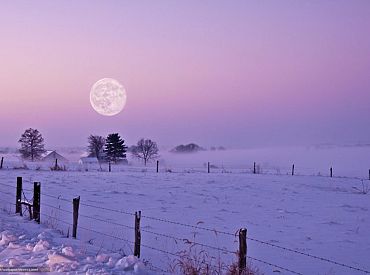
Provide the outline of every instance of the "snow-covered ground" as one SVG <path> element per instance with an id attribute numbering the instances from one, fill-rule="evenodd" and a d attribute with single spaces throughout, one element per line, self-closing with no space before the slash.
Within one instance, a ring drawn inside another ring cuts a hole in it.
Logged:
<path id="1" fill-rule="evenodd" d="M 362 181 L 357 179 L 335 178 L 312 176 L 256 175 L 245 173 L 162 173 L 130 171 L 120 172 L 62 172 L 19 170 L 2 170 L 0 174 L 0 183 L 15 186 L 17 176 L 23 176 L 26 197 L 32 198 L 32 183 L 39 180 L 42 185 L 41 208 L 41 222 L 57 229 L 65 236 L 71 230 L 72 216 L 72 197 L 81 196 L 78 239 L 88 243 L 127 255 L 132 254 L 134 235 L 134 217 L 129 214 L 142 210 L 142 258 L 156 266 L 166 270 L 170 263 L 174 263 L 175 254 L 186 247 L 181 239 L 186 239 L 215 247 L 223 250 L 236 251 L 238 247 L 237 239 L 233 234 L 242 227 L 246 227 L 250 238 L 259 240 L 366 270 L 370 270 L 370 238 L 368 230 L 370 223 L 369 213 L 370 205 L 370 194 L 360 194 L 362 187 Z M 362 272 L 250 240 L 248 240 L 248 256 L 253 257 L 304 274 L 364 274 Z M 9 194 L 0 193 L 2 207 L 14 211 L 13 205 L 15 189 L 0 184 L 0 190 Z M 286 271 L 253 260 L 255 266 L 267 274 L 278 271 L 282 274 L 290 274 Z M 162 220 L 174 221 L 187 225 L 204 227 L 230 233 L 226 234 L 213 232 L 167 222 Z M 217 255 L 228 264 L 235 259 L 235 255 L 222 253 Z M 120 210 L 125 213 L 112 212 L 103 208 Z M 365 188 L 369 186 L 369 181 L 363 181 Z M 71 244 L 70 240 L 61 238 Z"/>
<path id="2" fill-rule="evenodd" d="M 46 274 L 56 273 L 60 272 L 74 274 L 78 273 L 93 274 L 148 274 L 145 270 L 144 265 L 136 257 L 132 256 L 122 257 L 121 254 L 108 252 L 105 249 L 94 246 L 82 241 L 69 239 L 63 236 L 57 231 L 27 220 L 23 218 L 2 210 L 0 214 L 0 265 L 2 272 L 11 271 L 13 275 L 16 270 L 20 274 L 34 274 L 35 271 Z"/>
<path id="3" fill-rule="evenodd" d="M 162 154 L 160 173 L 156 174 L 153 165 L 147 168 L 138 165 L 112 167 L 113 172 L 109 173 L 104 165 L 101 172 L 94 169 L 81 169 L 75 163 L 70 163 L 67 171 L 56 172 L 50 171 L 48 164 L 36 170 L 38 164 L 25 163 L 31 169 L 25 170 L 6 165 L 0 172 L 0 199 L 2 208 L 14 212 L 16 176 L 23 177 L 26 198 L 31 199 L 34 180 L 41 182 L 41 221 L 43 225 L 58 230 L 65 245 L 75 244 L 77 248 L 89 244 L 112 253 L 117 250 L 122 256 L 133 254 L 134 227 L 134 211 L 142 211 L 142 238 L 141 257 L 153 273 L 163 273 L 176 263 L 176 254 L 194 244 L 198 252 L 206 250 L 213 259 L 212 264 L 223 262 L 227 264 L 235 262 L 237 249 L 238 245 L 237 231 L 244 226 L 248 229 L 248 260 L 266 274 L 290 274 L 289 270 L 302 274 L 366 274 L 370 269 L 370 236 L 368 230 L 370 226 L 370 193 L 361 194 L 370 188 L 370 181 L 366 179 L 370 160 L 369 148 L 355 147 L 351 148 L 304 148 L 292 150 L 284 154 L 280 151 L 260 151 L 254 153 L 218 151 L 184 155 Z M 72 198 L 81 196 L 78 236 L 77 241 L 64 237 L 71 231 L 72 215 Z M 263 174 L 251 174 L 251 164 L 254 160 L 262 165 Z M 293 158 L 297 168 L 295 176 L 288 175 L 290 171 L 289 160 Z M 216 166 L 208 175 L 203 164 L 208 160 Z M 333 164 L 336 178 L 327 177 L 328 169 Z M 244 156 L 247 164 L 245 168 L 240 164 Z M 83 267 L 86 259 L 77 259 Z"/>

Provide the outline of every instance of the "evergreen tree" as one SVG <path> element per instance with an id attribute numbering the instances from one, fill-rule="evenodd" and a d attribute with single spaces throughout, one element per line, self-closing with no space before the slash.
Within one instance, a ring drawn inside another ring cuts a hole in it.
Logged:
<path id="1" fill-rule="evenodd" d="M 120 137 L 118 133 L 112 133 L 114 134 L 109 134 L 106 139 L 105 148 L 104 152 L 106 153 L 106 159 L 109 161 L 118 162 L 119 160 L 126 159 L 126 155 L 127 147 L 124 143 L 124 140 Z"/>
<path id="2" fill-rule="evenodd" d="M 18 142 L 21 143 L 21 149 L 19 150 L 23 158 L 27 159 L 31 159 L 33 161 L 36 159 L 40 158 L 43 153 L 45 152 L 44 145 L 44 140 L 40 132 L 36 129 L 28 128 L 22 135 Z"/>

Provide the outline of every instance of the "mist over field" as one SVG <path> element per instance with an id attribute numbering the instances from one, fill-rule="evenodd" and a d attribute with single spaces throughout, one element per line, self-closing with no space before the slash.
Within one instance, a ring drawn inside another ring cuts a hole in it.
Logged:
<path id="1" fill-rule="evenodd" d="M 290 174 L 293 163 L 295 166 L 295 173 L 299 175 L 329 175 L 329 170 L 332 166 L 336 176 L 349 177 L 368 178 L 370 166 L 370 145 L 347 145 L 343 146 L 333 145 L 316 145 L 314 146 L 273 147 L 250 149 L 235 149 L 207 150 L 190 153 L 174 153 L 167 149 L 160 150 L 158 159 L 162 168 L 171 169 L 174 171 L 181 171 L 188 169 L 205 170 L 208 162 L 215 168 L 227 171 L 237 170 L 251 172 L 255 161 L 265 173 L 282 174 Z M 49 149 L 54 149 L 63 156 L 67 158 L 69 162 L 77 164 L 81 157 L 88 155 L 87 151 L 87 147 L 80 147 L 53 147 Z M 5 160 L 14 163 L 22 163 L 23 161 L 18 152 L 17 148 L 4 147 L 0 149 L 0 155 L 5 156 Z M 144 164 L 128 153 L 129 166 L 141 166 Z M 148 167 L 154 167 L 157 163 L 154 161 L 148 163 Z M 46 165 L 52 166 L 53 160 Z"/>

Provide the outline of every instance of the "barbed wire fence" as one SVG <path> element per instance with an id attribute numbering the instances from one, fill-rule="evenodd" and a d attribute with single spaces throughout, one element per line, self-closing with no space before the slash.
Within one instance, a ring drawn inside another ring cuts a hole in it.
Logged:
<path id="1" fill-rule="evenodd" d="M 135 256 L 140 256 L 140 247 L 148 249 L 174 257 L 182 257 L 181 253 L 173 252 L 146 244 L 141 242 L 141 233 L 152 235 L 158 238 L 164 238 L 197 246 L 207 249 L 227 254 L 239 256 L 240 263 L 240 257 L 244 257 L 252 261 L 272 267 L 276 269 L 294 274 L 303 274 L 288 268 L 248 255 L 245 251 L 245 255 L 240 255 L 240 245 L 238 250 L 233 251 L 229 249 L 217 247 L 209 244 L 196 241 L 189 241 L 189 239 L 160 232 L 156 232 L 145 228 L 140 228 L 140 219 L 144 219 L 183 227 L 194 230 L 198 230 L 210 233 L 226 235 L 235 238 L 237 237 L 237 233 L 228 232 L 198 225 L 193 225 L 160 217 L 145 215 L 140 214 L 139 225 L 137 225 L 138 217 L 138 212 L 134 213 L 78 201 L 80 206 L 107 211 L 112 213 L 121 214 L 128 216 L 135 217 L 135 225 L 133 226 L 122 223 L 88 215 L 78 213 L 78 206 L 76 219 L 76 209 L 70 210 L 61 207 L 61 205 L 56 206 L 48 203 L 42 202 L 42 206 L 52 210 L 48 214 L 43 211 L 41 215 L 47 217 L 46 222 L 54 221 L 68 226 L 67 236 L 69 237 L 71 227 L 72 231 L 83 230 L 96 234 L 124 242 L 135 247 L 139 246 L 139 253 L 135 250 Z M 23 188 L 21 177 L 18 177 L 16 186 L 1 183 L 0 195 L 7 197 L 6 204 L 10 206 L 9 211 L 13 210 L 13 205 L 17 211 L 15 212 L 22 215 L 22 211 L 16 208 L 22 208 L 21 201 L 26 201 L 32 204 L 33 197 L 31 201 L 27 200 L 24 191 L 29 192 L 35 192 L 35 190 Z M 309 258 L 318 261 L 324 262 L 350 270 L 370 274 L 370 271 L 365 269 L 323 257 L 315 255 L 279 245 L 266 241 L 246 236 L 245 239 L 266 246 L 285 251 Z M 135 232 L 135 239 L 134 241 L 115 234 L 111 234 L 97 230 L 93 226 L 89 227 L 78 225 L 78 219 L 82 219 L 81 218 L 127 229 Z M 57 196 L 41 192 L 42 195 L 66 204 L 72 205 L 75 199 L 71 198 L 66 198 L 60 195 Z M 59 218 L 56 211 L 62 212 L 72 216 L 72 222 Z M 153 265 L 149 263 L 148 267 L 156 271 L 168 274 L 168 270 Z M 16 191 L 17 198 L 12 203 L 10 199 L 14 199 L 14 191 Z M 104 248 L 113 253 L 117 253 L 120 251 Z M 57 224 L 52 225 L 56 230 Z M 239 266 L 239 268 L 246 268 L 246 266 Z M 71 236 L 76 238 L 77 233 Z M 23 195 L 23 199 L 19 195 Z M 226 271 L 227 267 L 223 267 Z"/>
<path id="2" fill-rule="evenodd" d="M 252 162 L 248 161 L 238 164 L 233 164 L 221 161 L 216 161 L 212 162 L 208 161 L 201 162 L 197 165 L 186 165 L 172 164 L 163 160 L 147 166 L 123 165 L 112 165 L 105 163 L 82 165 L 76 162 L 72 162 L 68 164 L 63 164 L 63 169 L 77 172 L 96 171 L 107 172 L 162 173 L 200 173 L 221 174 L 225 173 L 242 174 L 269 175 L 284 176 L 284 175 L 299 176 L 313 176 L 339 178 L 362 180 L 370 180 L 370 169 L 356 168 L 356 172 L 350 173 L 351 175 L 341 173 L 340 168 L 336 169 L 331 165 L 325 168 L 318 168 L 302 166 L 293 162 L 289 165 L 285 163 L 284 165 L 275 165 L 259 161 Z M 37 162 L 29 163 L 17 161 L 6 161 L 3 156 L 1 159 L 2 163 L 0 170 L 20 170 L 55 171 L 55 167 L 59 164 L 57 158 L 54 163 Z"/>

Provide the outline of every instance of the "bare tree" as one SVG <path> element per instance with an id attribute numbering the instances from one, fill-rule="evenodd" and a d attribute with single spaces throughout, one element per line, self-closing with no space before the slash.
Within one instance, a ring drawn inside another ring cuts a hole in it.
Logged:
<path id="1" fill-rule="evenodd" d="M 88 148 L 90 155 L 90 156 L 95 157 L 99 160 L 101 160 L 103 156 L 103 154 L 105 143 L 106 141 L 104 137 L 96 135 L 90 135 L 88 138 L 88 144 L 89 142 Z"/>
<path id="2" fill-rule="evenodd" d="M 43 153 L 45 152 L 44 145 L 44 140 L 40 132 L 36 129 L 28 128 L 30 129 L 25 130 L 18 142 L 21 143 L 21 149 L 19 150 L 22 155 L 22 157 L 27 159 L 29 158 L 33 161 L 36 159 L 40 158 Z"/>
<path id="3" fill-rule="evenodd" d="M 140 159 L 144 160 L 144 163 L 146 167 L 147 162 L 148 162 L 155 159 L 159 157 L 158 151 L 159 152 L 156 142 L 153 141 L 149 139 L 140 139 L 137 143 L 137 145 L 132 147 L 132 155 L 137 158 Z"/>

